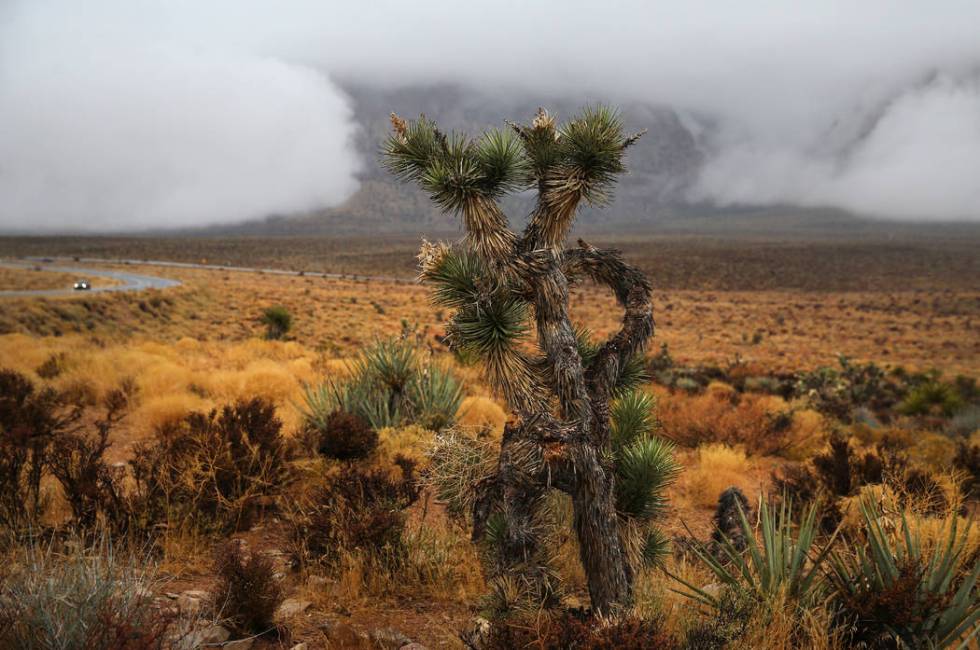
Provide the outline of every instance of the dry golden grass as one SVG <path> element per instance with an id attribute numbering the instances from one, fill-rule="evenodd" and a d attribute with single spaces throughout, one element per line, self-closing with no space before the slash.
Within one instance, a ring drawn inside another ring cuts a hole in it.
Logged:
<path id="1" fill-rule="evenodd" d="M 750 472 L 752 464 L 743 449 L 730 447 L 722 444 L 708 444 L 697 449 L 694 458 L 684 462 L 685 469 L 679 482 L 680 489 L 687 502 L 695 507 L 708 508 L 714 507 L 721 492 L 732 486 L 738 487 L 748 494 L 758 493 L 758 486 L 753 482 Z"/>
<path id="2" fill-rule="evenodd" d="M 773 370 L 795 370 L 835 364 L 839 352 L 855 359 L 922 370 L 938 366 L 950 374 L 974 372 L 980 361 L 980 341 L 971 328 L 980 312 L 980 292 L 949 290 L 937 296 L 919 291 L 871 292 L 765 291 L 654 291 L 654 307 L 658 328 L 654 345 L 666 342 L 676 360 L 682 364 L 727 363 L 738 357 L 747 363 Z M 417 325 L 435 347 L 434 335 L 443 333 L 446 314 L 430 305 L 426 289 L 413 283 L 168 268 L 132 265 L 125 269 L 179 279 L 184 285 L 170 290 L 127 294 L 5 299 L 0 317 L 0 331 L 59 335 L 74 332 L 104 337 L 137 336 L 172 342 L 185 336 L 200 340 L 239 340 L 263 335 L 259 318 L 264 308 L 282 303 L 295 316 L 292 338 L 329 356 L 347 356 L 376 337 L 399 333 L 404 325 Z M 571 298 L 572 317 L 603 338 L 616 330 L 620 311 L 607 291 L 587 284 L 574 288 Z"/>
<path id="3" fill-rule="evenodd" d="M 0 291 L 15 290 L 38 290 L 61 289 L 71 289 L 74 282 L 78 278 L 68 273 L 44 271 L 38 268 L 13 268 L 0 266 Z"/>

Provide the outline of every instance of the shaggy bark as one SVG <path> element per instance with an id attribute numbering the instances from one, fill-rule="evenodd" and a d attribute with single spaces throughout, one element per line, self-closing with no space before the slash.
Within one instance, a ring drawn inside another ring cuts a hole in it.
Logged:
<path id="1" fill-rule="evenodd" d="M 506 400 L 517 418 L 506 426 L 495 474 L 478 484 L 473 509 L 473 540 L 495 535 L 497 572 L 530 585 L 540 602 L 552 595 L 545 559 L 550 550 L 541 530 L 541 510 L 548 490 L 558 489 L 572 497 L 574 524 L 594 611 L 605 616 L 629 606 L 632 596 L 632 576 L 616 507 L 615 469 L 610 459 L 610 403 L 627 362 L 642 351 L 653 330 L 649 283 L 639 271 L 624 263 L 617 252 L 600 250 L 580 241 L 578 249 L 563 249 L 580 202 L 602 202 L 622 168 L 622 154 L 640 135 L 624 137 L 616 113 L 598 108 L 561 127 L 542 109 L 529 126 L 509 124 L 517 135 L 517 147 L 500 133 L 489 133 L 480 141 L 445 135 L 423 117 L 411 124 L 392 114 L 393 134 L 386 147 L 388 169 L 403 179 L 418 182 L 441 207 L 460 216 L 466 231 L 463 247 L 480 258 L 485 275 L 477 280 L 442 274 L 439 264 L 450 253 L 447 246 L 425 245 L 420 256 L 423 276 L 443 285 L 450 305 L 465 316 L 450 326 L 450 340 L 475 340 L 486 366 L 488 380 Z M 604 342 L 586 365 L 568 311 L 569 284 L 585 277 L 611 289 L 625 312 L 620 330 Z M 513 341 L 513 331 L 500 324 L 499 308 L 516 297 L 532 306 L 540 356 L 532 356 Z M 509 191 L 534 188 L 538 191 L 538 202 L 521 237 L 511 231 L 495 198 Z M 483 324 L 487 337 L 472 334 Z"/>

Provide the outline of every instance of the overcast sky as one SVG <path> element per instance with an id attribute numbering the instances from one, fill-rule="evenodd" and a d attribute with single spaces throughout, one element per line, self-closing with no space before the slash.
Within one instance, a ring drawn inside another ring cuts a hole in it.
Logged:
<path id="1" fill-rule="evenodd" d="M 142 0 L 97 1 L 0 0 L 0 229 L 106 229 L 206 225 L 337 204 L 356 190 L 360 160 L 350 144 L 356 126 L 349 102 L 334 80 L 338 78 L 385 86 L 450 80 L 497 92 L 607 95 L 611 101 L 639 100 L 668 105 L 714 124 L 705 167 L 690 198 L 724 204 L 773 202 L 836 206 L 871 215 L 909 219 L 980 220 L 980 2 L 890 0 L 708 3 L 689 0 L 585 3 L 568 0 L 532 2 L 386 2 Z"/>

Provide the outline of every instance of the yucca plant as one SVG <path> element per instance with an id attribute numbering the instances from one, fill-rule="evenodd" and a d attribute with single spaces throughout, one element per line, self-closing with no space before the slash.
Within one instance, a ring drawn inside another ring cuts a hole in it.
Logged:
<path id="1" fill-rule="evenodd" d="M 759 540 L 740 505 L 738 509 L 747 549 L 740 552 L 732 542 L 723 536 L 718 548 L 721 556 L 717 557 L 704 545 L 694 545 L 693 550 L 698 559 L 712 572 L 721 585 L 741 598 L 764 604 L 785 597 L 791 601 L 806 605 L 816 602 L 821 595 L 822 567 L 836 540 L 836 535 L 831 536 L 820 551 L 816 550 L 816 538 L 819 531 L 816 525 L 816 505 L 811 505 L 804 512 L 799 527 L 795 525 L 790 501 L 786 499 L 775 509 L 770 506 L 765 498 L 761 498 L 758 513 L 760 531 Z M 687 590 L 673 590 L 708 607 L 718 608 L 721 604 L 720 597 L 673 575 Z"/>
<path id="2" fill-rule="evenodd" d="M 396 338 L 380 340 L 364 350 L 353 362 L 351 376 L 340 379 L 328 379 L 320 384 L 305 387 L 302 409 L 307 423 L 318 431 L 323 431 L 332 413 L 341 411 L 358 416 L 377 429 L 415 422 L 434 430 L 440 430 L 453 423 L 463 397 L 462 385 L 448 368 L 422 358 L 416 346 L 408 340 Z"/>
<path id="3" fill-rule="evenodd" d="M 952 647 L 965 648 L 980 635 L 980 600 L 977 589 L 980 565 L 975 554 L 966 554 L 971 524 L 962 529 L 954 515 L 933 547 L 926 549 L 916 528 L 910 525 L 906 513 L 902 513 L 900 530 L 887 533 L 877 506 L 870 500 L 861 500 L 860 509 L 864 523 L 866 542 L 854 544 L 852 552 L 835 552 L 830 558 L 828 576 L 834 591 L 832 600 L 839 609 L 839 619 L 848 629 L 854 643 L 867 643 L 870 647 L 945 648 Z"/>
<path id="4" fill-rule="evenodd" d="M 631 390 L 612 403 L 610 420 L 611 450 L 616 473 L 616 507 L 621 519 L 622 534 L 627 541 L 634 568 L 641 563 L 649 566 L 660 564 L 669 551 L 669 543 L 666 537 L 654 524 L 667 512 L 666 489 L 673 483 L 681 469 L 674 459 L 674 444 L 653 435 L 659 426 L 655 413 L 655 401 L 651 395 L 641 391 Z"/>
<path id="5" fill-rule="evenodd" d="M 432 286 L 435 303 L 454 312 L 447 328 L 448 341 L 457 355 L 482 361 L 489 384 L 505 399 L 514 417 L 505 430 L 495 472 L 474 486 L 473 533 L 478 541 L 490 530 L 489 521 L 505 522 L 506 541 L 495 564 L 502 582 L 534 594 L 548 593 L 548 571 L 528 565 L 526 558 L 545 557 L 539 524 L 546 493 L 555 488 L 572 497 L 573 524 L 594 610 L 605 615 L 631 604 L 633 573 L 617 507 L 617 471 L 611 459 L 610 403 L 642 380 L 642 351 L 653 330 L 650 286 L 641 272 L 624 263 L 617 251 L 597 249 L 580 240 L 578 247 L 566 248 L 566 239 L 580 204 L 605 204 L 619 174 L 624 173 L 624 153 L 641 134 L 627 136 L 617 111 L 596 106 L 562 124 L 541 108 L 529 125 L 509 123 L 510 130 L 491 130 L 476 138 L 445 133 L 424 116 L 409 123 L 392 113 L 393 133 L 384 146 L 384 163 L 397 178 L 418 184 L 441 209 L 460 218 L 467 235 L 457 245 L 424 243 L 420 255 L 420 279 Z M 594 344 L 570 323 L 568 308 L 569 283 L 588 278 L 609 288 L 625 311 L 621 329 L 603 343 Z M 522 234 L 512 230 L 499 202 L 502 195 L 536 190 L 537 203 Z M 631 450 L 627 455 L 648 458 L 640 464 L 649 465 L 660 453 L 654 443 L 644 443 L 645 450 Z"/>

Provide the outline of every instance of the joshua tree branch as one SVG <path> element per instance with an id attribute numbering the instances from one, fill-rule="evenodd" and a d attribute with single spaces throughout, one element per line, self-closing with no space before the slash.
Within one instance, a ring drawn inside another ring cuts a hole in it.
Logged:
<path id="1" fill-rule="evenodd" d="M 643 273 L 622 261 L 619 251 L 598 249 L 579 239 L 579 248 L 564 251 L 564 269 L 570 278 L 585 274 L 598 283 L 610 287 L 624 311 L 621 329 L 604 343 L 589 370 L 587 379 L 594 399 L 608 396 L 615 385 L 620 369 L 636 354 L 643 350 L 648 339 L 653 335 L 654 327 L 651 299 L 651 288 Z"/>

